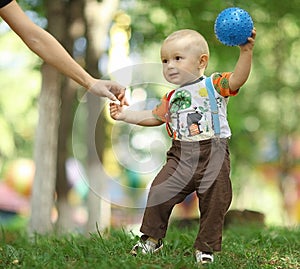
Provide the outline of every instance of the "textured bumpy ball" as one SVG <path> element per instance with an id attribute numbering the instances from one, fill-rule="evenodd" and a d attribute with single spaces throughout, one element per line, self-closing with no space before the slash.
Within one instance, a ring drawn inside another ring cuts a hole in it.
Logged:
<path id="1" fill-rule="evenodd" d="M 242 9 L 237 7 L 231 7 L 233 8 L 228 8 L 224 10 L 217 16 L 214 27 L 216 37 L 219 41 L 225 45 L 229 46 L 233 46 L 242 45 L 247 43 L 247 39 L 251 36 L 253 27 L 253 21 L 249 13 Z"/>

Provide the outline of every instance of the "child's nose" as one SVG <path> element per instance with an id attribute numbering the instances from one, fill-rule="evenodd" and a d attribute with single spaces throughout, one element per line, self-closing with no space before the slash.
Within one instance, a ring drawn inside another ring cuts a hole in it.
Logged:
<path id="1" fill-rule="evenodd" d="M 169 60 L 168 65 L 169 70 L 170 68 L 174 68 L 175 64 L 174 66 L 174 61 L 170 61 Z"/>

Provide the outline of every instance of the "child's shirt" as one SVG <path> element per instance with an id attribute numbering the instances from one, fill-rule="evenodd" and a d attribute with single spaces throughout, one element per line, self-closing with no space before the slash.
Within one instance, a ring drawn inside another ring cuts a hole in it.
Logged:
<path id="1" fill-rule="evenodd" d="M 205 84 L 205 77 L 202 77 L 197 80 L 189 84 L 184 85 L 179 88 L 168 93 L 162 98 L 160 103 L 152 112 L 155 118 L 166 123 L 168 132 L 173 139 L 185 141 L 197 141 L 209 139 L 214 137 L 214 133 L 209 99 L 207 90 Z M 225 73 L 216 73 L 212 75 L 212 78 L 215 91 L 214 92 L 219 110 L 220 132 L 220 138 L 227 138 L 231 136 L 231 131 L 227 119 L 227 109 L 228 97 L 236 95 L 239 91 L 231 91 L 229 87 L 229 78 L 232 73 L 227 72 Z"/>

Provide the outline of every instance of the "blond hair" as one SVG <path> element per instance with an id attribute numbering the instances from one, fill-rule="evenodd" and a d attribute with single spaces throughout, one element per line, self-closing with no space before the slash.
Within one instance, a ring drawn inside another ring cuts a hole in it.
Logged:
<path id="1" fill-rule="evenodd" d="M 194 30 L 188 29 L 181 29 L 183 30 L 179 30 L 172 33 L 164 40 L 163 44 L 172 41 L 180 40 L 185 39 L 189 39 L 187 43 L 187 45 L 191 46 L 192 48 L 197 50 L 200 55 L 205 54 L 209 55 L 209 49 L 208 44 L 204 37 L 198 32 Z"/>

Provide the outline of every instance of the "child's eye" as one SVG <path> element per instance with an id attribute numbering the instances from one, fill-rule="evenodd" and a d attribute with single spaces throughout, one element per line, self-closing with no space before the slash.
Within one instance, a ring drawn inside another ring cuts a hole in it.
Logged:
<path id="1" fill-rule="evenodd" d="M 175 59 L 177 61 L 181 60 L 183 58 L 180 56 L 176 56 Z"/>
<path id="2" fill-rule="evenodd" d="M 162 63 L 167 63 L 168 61 L 166 59 L 162 59 Z"/>

